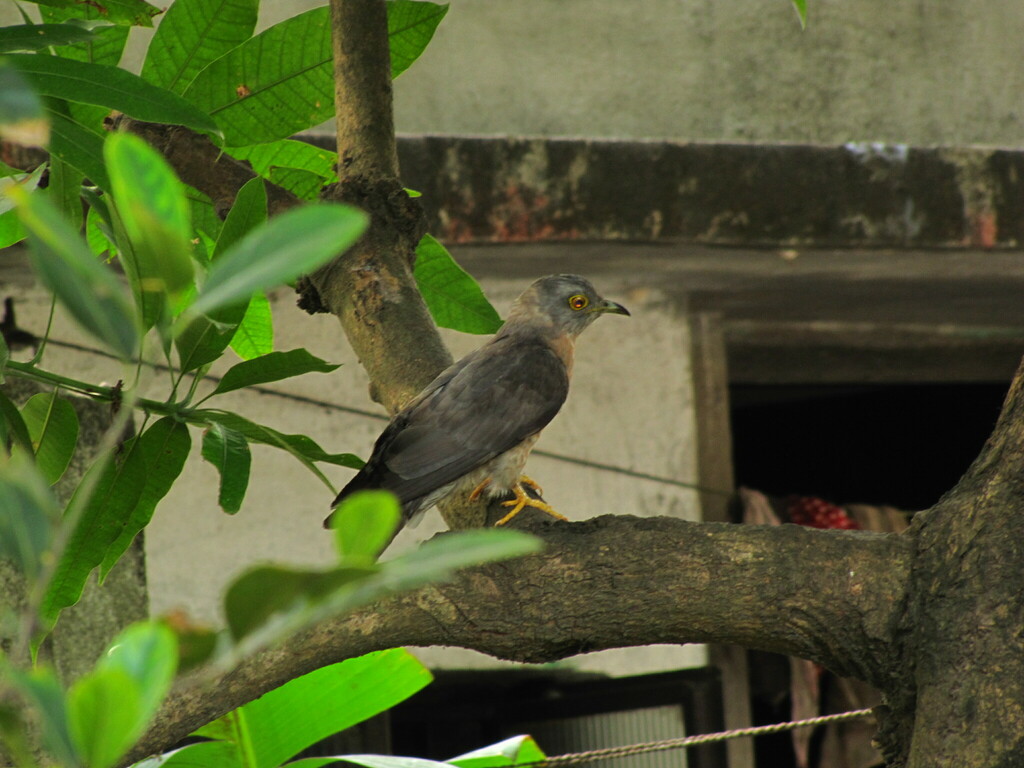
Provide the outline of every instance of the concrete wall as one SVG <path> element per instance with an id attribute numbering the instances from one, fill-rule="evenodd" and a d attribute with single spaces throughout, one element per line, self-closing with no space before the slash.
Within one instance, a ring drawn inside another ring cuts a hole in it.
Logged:
<path id="1" fill-rule="evenodd" d="M 1024 66 L 1024 4 L 1011 0 L 890 3 L 883 0 L 809 0 L 809 26 L 802 33 L 789 0 L 519 0 L 513 4 L 483 0 L 461 0 L 453 4 L 424 57 L 396 82 L 397 127 L 406 132 L 566 135 L 574 136 L 839 143 L 854 140 L 934 144 L 989 144 L 1018 146 L 1024 139 Z"/>
<path id="2" fill-rule="evenodd" d="M 1024 138 L 1024 66 L 1024 5 L 1014 0 L 891 3 L 884 0 L 809 0 L 809 28 L 801 32 L 789 0 L 457 0 L 421 59 L 396 82 L 396 125 L 401 132 L 827 143 L 870 141 L 928 144 L 1020 146 Z M 264 1 L 261 27 L 321 4 L 323 0 Z M 149 33 L 135 30 L 126 55 L 127 65 L 138 67 Z M 0 5 L 0 23 L 16 23 L 18 13 L 11 2 Z"/>

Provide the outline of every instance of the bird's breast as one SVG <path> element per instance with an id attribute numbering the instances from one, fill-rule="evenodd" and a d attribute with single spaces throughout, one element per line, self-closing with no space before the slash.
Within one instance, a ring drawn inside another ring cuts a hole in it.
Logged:
<path id="1" fill-rule="evenodd" d="M 565 367 L 567 377 L 571 377 L 573 365 L 574 351 L 574 340 L 572 336 L 568 334 L 562 334 L 549 340 L 549 346 Z"/>

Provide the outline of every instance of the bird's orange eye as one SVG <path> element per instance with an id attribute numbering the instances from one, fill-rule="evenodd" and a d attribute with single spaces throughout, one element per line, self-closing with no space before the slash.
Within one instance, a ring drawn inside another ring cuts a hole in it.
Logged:
<path id="1" fill-rule="evenodd" d="M 574 310 L 581 310 L 587 307 L 589 303 L 589 299 L 584 295 L 577 294 L 569 298 L 569 305 Z"/>

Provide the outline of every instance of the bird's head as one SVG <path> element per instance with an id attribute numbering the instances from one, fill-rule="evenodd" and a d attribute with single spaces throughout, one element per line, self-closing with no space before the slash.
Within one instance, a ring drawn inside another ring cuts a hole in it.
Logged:
<path id="1" fill-rule="evenodd" d="M 510 312 L 509 319 L 540 321 L 554 326 L 558 330 L 576 337 L 600 315 L 606 313 L 629 315 L 629 311 L 618 303 L 602 298 L 591 283 L 581 276 L 564 274 L 547 276 L 536 281 L 517 299 Z"/>

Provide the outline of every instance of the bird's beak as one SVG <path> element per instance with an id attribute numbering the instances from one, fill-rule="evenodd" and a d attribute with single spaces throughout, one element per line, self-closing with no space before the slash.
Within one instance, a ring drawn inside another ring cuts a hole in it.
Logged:
<path id="1" fill-rule="evenodd" d="M 599 311 L 628 316 L 631 314 L 624 306 L 615 302 L 608 300 L 602 300 L 602 303 L 598 306 Z"/>

